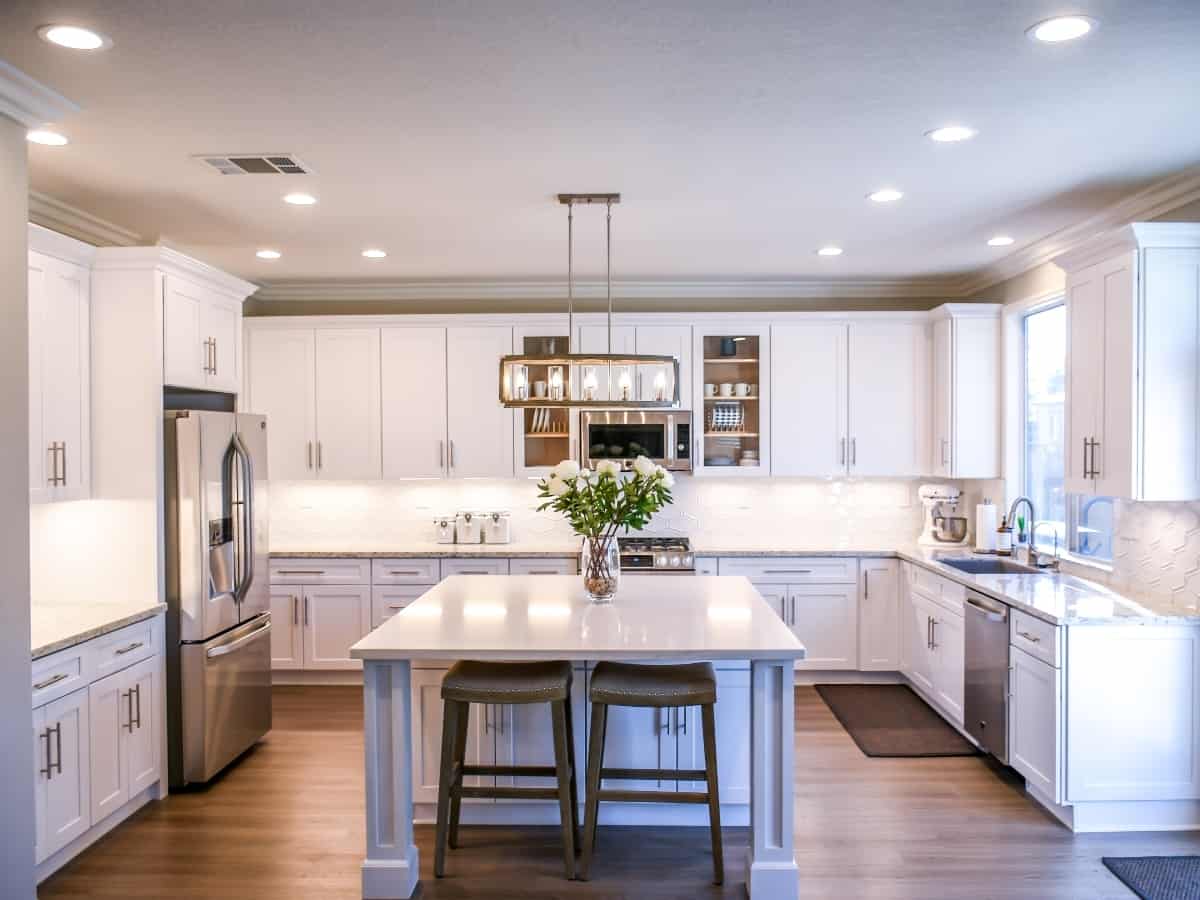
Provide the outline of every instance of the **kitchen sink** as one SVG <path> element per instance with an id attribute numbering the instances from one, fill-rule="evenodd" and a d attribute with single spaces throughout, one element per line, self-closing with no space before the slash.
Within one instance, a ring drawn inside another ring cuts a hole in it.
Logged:
<path id="1" fill-rule="evenodd" d="M 1004 559 L 962 558 L 945 558 L 939 560 L 942 564 L 970 574 L 1043 574 L 1041 570 Z"/>

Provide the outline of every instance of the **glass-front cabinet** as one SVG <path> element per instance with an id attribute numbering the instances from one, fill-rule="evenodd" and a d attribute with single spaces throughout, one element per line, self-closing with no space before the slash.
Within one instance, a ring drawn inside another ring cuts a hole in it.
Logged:
<path id="1" fill-rule="evenodd" d="M 742 476 L 766 475 L 770 472 L 769 406 L 769 328 L 753 327 L 744 330 L 698 327 L 693 328 L 694 414 L 694 474 L 699 475 Z"/>
<path id="2" fill-rule="evenodd" d="M 530 407 L 512 410 L 515 417 L 515 466 L 518 477 L 540 477 L 564 458 L 578 459 L 578 443 L 577 439 L 578 417 L 574 410 L 563 408 Z M 570 397 L 573 389 L 572 379 L 579 377 L 567 367 L 528 365 L 517 377 L 530 399 Z M 565 327 L 556 335 L 555 326 L 522 326 L 514 329 L 514 350 L 517 355 L 566 354 L 570 349 Z"/>

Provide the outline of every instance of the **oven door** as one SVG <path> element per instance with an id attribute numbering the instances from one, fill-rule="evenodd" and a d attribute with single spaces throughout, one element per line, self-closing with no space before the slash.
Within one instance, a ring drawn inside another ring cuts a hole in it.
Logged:
<path id="1" fill-rule="evenodd" d="M 668 469 L 690 471 L 690 413 L 684 410 L 665 413 L 618 410 L 603 411 L 585 411 L 581 413 L 582 435 L 582 465 L 593 468 L 600 460 L 615 460 L 628 469 L 638 456 L 645 456 Z"/>

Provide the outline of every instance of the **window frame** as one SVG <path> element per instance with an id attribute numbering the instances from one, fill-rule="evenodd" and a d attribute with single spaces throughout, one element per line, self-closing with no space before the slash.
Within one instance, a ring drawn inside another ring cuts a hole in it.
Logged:
<path id="1" fill-rule="evenodd" d="M 1019 404 L 1019 430 L 1018 434 L 1019 460 L 1019 496 L 1030 496 L 1028 463 L 1029 434 L 1028 430 L 1029 416 L 1028 361 L 1027 355 L 1028 333 L 1028 321 L 1033 316 L 1066 306 L 1066 294 L 1057 292 L 1019 309 L 1017 316 L 1018 358 L 1017 380 Z M 1064 495 L 1064 535 L 1059 547 L 1059 553 L 1067 553 L 1070 541 L 1074 504 L 1070 495 Z M 1037 547 L 1037 536 L 1031 533 L 1029 542 Z M 1029 524 L 1032 530 L 1038 523 L 1034 522 Z M 1067 351 L 1064 346 L 1064 360 Z"/>

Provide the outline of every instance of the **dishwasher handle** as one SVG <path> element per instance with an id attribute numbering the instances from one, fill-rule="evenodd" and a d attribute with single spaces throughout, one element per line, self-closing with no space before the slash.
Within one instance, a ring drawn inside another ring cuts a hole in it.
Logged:
<path id="1" fill-rule="evenodd" d="M 978 594 L 968 592 L 965 598 L 966 604 L 977 612 L 984 615 L 991 621 L 1002 622 L 1007 620 L 1008 614 L 1008 607 L 1004 604 Z"/>

